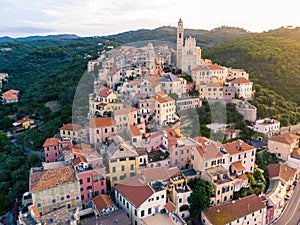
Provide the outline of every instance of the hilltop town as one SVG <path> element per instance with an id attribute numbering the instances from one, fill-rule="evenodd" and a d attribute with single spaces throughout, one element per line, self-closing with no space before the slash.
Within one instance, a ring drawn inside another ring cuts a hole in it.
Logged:
<path id="1" fill-rule="evenodd" d="M 44 161 L 41 167 L 34 167 L 30 170 L 28 190 L 23 196 L 22 201 L 23 210 L 18 217 L 18 224 L 110 224 L 135 225 L 172 224 L 176 225 L 195 224 L 270 224 L 277 220 L 292 197 L 299 178 L 300 153 L 298 135 L 290 133 L 280 133 L 280 122 L 272 118 L 257 119 L 257 108 L 247 101 L 252 99 L 254 92 L 250 74 L 241 68 L 227 68 L 202 57 L 200 48 L 193 37 L 185 37 L 182 19 L 178 21 L 176 50 L 166 45 L 154 46 L 151 42 L 142 47 L 124 46 L 117 48 L 110 46 L 110 51 L 103 51 L 100 57 L 87 63 L 87 73 L 94 76 L 93 93 L 85 93 L 88 100 L 88 111 L 87 120 L 66 124 L 59 128 L 59 135 L 47 138 L 43 143 Z M 215 121 L 208 125 L 213 133 L 222 133 L 222 141 L 197 135 L 191 130 L 198 125 L 188 117 L 186 112 L 197 113 L 197 109 L 208 103 L 234 104 L 235 110 L 241 114 L 245 123 L 251 124 L 247 128 L 258 134 L 260 138 L 252 137 L 243 140 L 240 135 L 241 131 L 232 124 L 228 124 L 224 114 L 223 123 Z M 35 123 L 29 117 L 16 122 L 13 126 L 28 129 Z M 265 155 L 277 157 L 276 163 L 264 164 Z M 18 90 L 12 90 L 14 97 L 14 103 L 18 100 Z M 268 149 L 263 146 L 258 147 L 257 143 L 268 143 Z M 10 93 L 3 93 L 3 100 Z"/>

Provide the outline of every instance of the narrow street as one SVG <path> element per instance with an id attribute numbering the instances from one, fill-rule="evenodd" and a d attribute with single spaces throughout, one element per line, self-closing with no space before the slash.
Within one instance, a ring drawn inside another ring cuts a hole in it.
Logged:
<path id="1" fill-rule="evenodd" d="M 300 186 L 299 184 L 295 187 L 294 192 L 285 209 L 280 218 L 274 223 L 272 224 L 277 225 L 296 225 L 300 224 Z"/>

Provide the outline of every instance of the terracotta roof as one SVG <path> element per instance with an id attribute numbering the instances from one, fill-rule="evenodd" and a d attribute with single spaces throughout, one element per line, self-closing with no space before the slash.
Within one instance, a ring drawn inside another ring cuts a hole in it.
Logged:
<path id="1" fill-rule="evenodd" d="M 283 181 L 287 182 L 291 179 L 290 178 L 294 176 L 297 170 L 293 168 L 287 166 L 283 164 L 269 164 L 268 166 L 269 176 L 271 179 L 274 178 L 278 177 L 282 179 Z"/>
<path id="2" fill-rule="evenodd" d="M 110 199 L 108 195 L 102 194 L 99 195 L 92 200 L 99 212 L 101 212 L 101 210 L 107 207 L 115 206 L 114 205 L 114 204 L 111 199 Z"/>
<path id="3" fill-rule="evenodd" d="M 82 126 L 78 124 L 67 124 L 65 125 L 59 129 L 62 130 L 66 130 L 73 131 L 77 131 L 82 128 Z"/>
<path id="4" fill-rule="evenodd" d="M 106 75 L 111 76 L 112 76 L 116 74 L 116 73 L 122 69 L 119 68 L 112 68 L 114 69 L 110 70 L 108 74 Z"/>
<path id="5" fill-rule="evenodd" d="M 240 78 L 237 78 L 231 81 L 230 83 L 235 84 L 245 84 L 250 83 L 252 82 L 243 77 L 238 77 Z"/>
<path id="6" fill-rule="evenodd" d="M 115 189 L 119 192 L 130 202 L 137 208 L 141 206 L 149 197 L 153 195 L 154 191 L 148 185 L 140 186 L 134 186 L 121 184 L 117 184 L 115 187 Z"/>
<path id="7" fill-rule="evenodd" d="M 206 66 L 211 70 L 224 70 L 220 65 L 216 64 L 207 64 Z"/>
<path id="8" fill-rule="evenodd" d="M 143 80 L 131 80 L 133 81 L 129 81 L 128 84 L 129 85 L 135 86 L 136 85 L 140 85 L 145 81 Z"/>
<path id="9" fill-rule="evenodd" d="M 291 133 L 286 133 L 284 134 L 283 134 L 275 136 L 269 138 L 269 140 L 282 143 L 290 145 L 296 142 L 299 138 L 299 136 Z"/>
<path id="10" fill-rule="evenodd" d="M 89 122 L 89 127 L 97 128 L 101 127 L 105 127 L 112 126 L 116 124 L 114 119 L 109 117 L 100 117 L 98 118 L 91 118 Z"/>
<path id="11" fill-rule="evenodd" d="M 238 162 L 233 162 L 231 165 L 236 169 L 239 171 L 245 170 L 245 168 L 242 163 L 242 161 L 236 161 Z"/>
<path id="12" fill-rule="evenodd" d="M 242 174 L 238 177 L 244 180 L 248 180 L 248 178 L 246 174 Z"/>
<path id="13" fill-rule="evenodd" d="M 61 167 L 53 169 L 46 170 L 35 172 L 30 175 L 30 181 L 29 186 L 30 192 L 33 192 L 40 191 L 54 187 L 65 184 L 78 181 L 77 180 L 74 171 L 73 166 L 63 166 L 65 167 Z"/>
<path id="14" fill-rule="evenodd" d="M 132 112 L 137 112 L 137 109 L 133 107 L 129 108 L 125 108 L 116 110 L 115 109 L 113 113 L 115 114 L 114 115 L 130 114 L 128 113 Z"/>
<path id="15" fill-rule="evenodd" d="M 164 97 L 161 97 L 157 95 L 154 95 L 153 98 L 160 103 L 166 103 L 172 101 L 174 101 L 174 99 L 172 99 L 172 98 L 168 96 Z"/>
<path id="16" fill-rule="evenodd" d="M 47 138 L 44 143 L 43 146 L 43 147 L 52 146 L 58 146 L 60 139 L 58 138 Z"/>
<path id="17" fill-rule="evenodd" d="M 23 123 L 28 121 L 32 121 L 34 119 L 28 118 L 26 118 L 26 117 L 22 119 L 17 121 L 19 123 Z"/>
<path id="18" fill-rule="evenodd" d="M 143 175 L 143 179 L 147 182 L 154 181 L 164 181 L 169 179 L 172 177 L 180 174 L 180 170 L 176 167 L 169 168 L 165 166 L 161 166 L 163 167 L 157 167 L 142 169 L 140 169 L 140 173 Z"/>
<path id="19" fill-rule="evenodd" d="M 300 157 L 300 148 L 294 148 L 292 152 L 291 151 L 291 156 Z"/>
<path id="20" fill-rule="evenodd" d="M 166 203 L 165 207 L 168 212 L 172 212 L 176 210 L 176 209 L 175 205 L 171 202 L 170 201 Z"/>
<path id="21" fill-rule="evenodd" d="M 31 209 L 35 218 L 39 219 L 41 216 L 38 209 L 36 205 L 30 205 L 32 206 L 27 207 Z"/>
<path id="22" fill-rule="evenodd" d="M 140 136 L 141 134 L 140 130 L 137 125 L 130 125 L 129 127 L 131 135 L 132 136 Z"/>
<path id="23" fill-rule="evenodd" d="M 12 90 L 9 90 L 5 92 L 2 94 L 2 98 L 6 100 L 18 100 L 18 96 L 17 96 L 19 92 L 20 91 L 16 90 L 10 89 Z"/>
<path id="24" fill-rule="evenodd" d="M 79 157 L 77 157 L 77 158 L 73 160 L 73 166 L 76 166 L 81 163 L 86 162 L 86 160 L 81 156 Z"/>
<path id="25" fill-rule="evenodd" d="M 252 150 L 256 149 L 254 147 L 247 144 L 243 141 L 242 140 L 238 140 L 236 141 L 224 144 L 223 145 L 223 146 L 227 152 L 231 155 L 235 154 L 239 154 L 239 153 L 251 150 Z"/>
<path id="26" fill-rule="evenodd" d="M 236 200 L 232 202 L 210 208 L 203 212 L 206 216 L 210 222 L 211 224 L 218 225 L 223 225 L 228 224 L 236 220 L 266 207 L 261 198 L 253 194 L 253 195 L 245 197 L 239 200 Z"/>
<path id="27" fill-rule="evenodd" d="M 98 94 L 98 95 L 102 97 L 106 97 L 110 95 L 112 92 L 112 90 L 108 88 L 106 88 L 106 87 L 102 89 Z"/>

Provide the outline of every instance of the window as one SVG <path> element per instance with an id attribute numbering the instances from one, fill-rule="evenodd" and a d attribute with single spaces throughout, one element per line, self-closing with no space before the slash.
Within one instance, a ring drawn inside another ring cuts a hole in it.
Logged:
<path id="1" fill-rule="evenodd" d="M 52 203 L 56 203 L 56 199 L 52 199 Z"/>
<path id="2" fill-rule="evenodd" d="M 130 170 L 134 170 L 134 165 L 132 163 L 130 166 Z"/>
<path id="3" fill-rule="evenodd" d="M 69 203 L 67 204 L 67 208 L 71 209 L 69 208 L 71 208 L 71 204 Z"/>
<path id="4" fill-rule="evenodd" d="M 141 213 L 141 217 L 144 217 L 144 210 L 142 210 Z"/>
<path id="5" fill-rule="evenodd" d="M 41 203 L 37 203 L 37 207 L 40 208 L 42 206 Z"/>
<path id="6" fill-rule="evenodd" d="M 96 175 L 93 176 L 93 181 L 96 182 L 98 181 L 98 176 Z"/>
<path id="7" fill-rule="evenodd" d="M 179 198 L 178 202 L 181 203 L 182 203 L 182 198 Z"/>
<path id="8" fill-rule="evenodd" d="M 67 195 L 66 198 L 69 199 L 70 197 L 70 195 Z"/>
<path id="9" fill-rule="evenodd" d="M 151 214 L 152 210 L 152 208 L 148 208 L 148 215 Z"/>
<path id="10" fill-rule="evenodd" d="M 161 198 L 164 199 L 164 195 L 162 195 Z"/>
<path id="11" fill-rule="evenodd" d="M 135 208 L 134 215 L 137 216 L 137 210 Z"/>
<path id="12" fill-rule="evenodd" d="M 87 178 L 87 183 L 91 182 L 90 181 L 90 177 Z"/>
<path id="13" fill-rule="evenodd" d="M 62 195 L 61 200 L 62 201 L 64 201 L 64 197 Z"/>
<path id="14" fill-rule="evenodd" d="M 79 180 L 81 185 L 82 183 L 83 185 L 83 180 L 82 179 Z"/>
<path id="15" fill-rule="evenodd" d="M 159 200 L 159 196 L 158 197 L 157 195 L 156 200 Z"/>
<path id="16" fill-rule="evenodd" d="M 125 166 L 123 164 L 121 167 L 121 171 L 125 171 Z"/>
<path id="17" fill-rule="evenodd" d="M 112 167 L 112 172 L 116 172 L 116 167 Z"/>

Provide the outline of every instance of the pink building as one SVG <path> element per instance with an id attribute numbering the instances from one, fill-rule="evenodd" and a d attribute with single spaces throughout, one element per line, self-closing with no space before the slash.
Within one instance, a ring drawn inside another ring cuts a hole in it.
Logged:
<path id="1" fill-rule="evenodd" d="M 116 127 L 117 131 L 122 131 L 126 129 L 130 125 L 136 125 L 137 123 L 137 109 L 133 107 L 131 108 L 125 108 L 117 110 L 114 110 L 113 114 L 116 122 Z"/>
<path id="2" fill-rule="evenodd" d="M 162 147 L 164 133 L 161 131 L 156 131 L 158 132 L 150 133 L 145 133 L 142 140 L 142 147 L 143 147 L 145 151 L 149 152 L 160 149 L 161 145 Z"/>
<path id="3" fill-rule="evenodd" d="M 108 141 L 112 139 L 115 135 L 115 121 L 113 118 L 105 117 L 102 117 L 98 118 L 91 118 L 89 122 L 89 140 L 91 144 L 93 144 Z"/>
<path id="4" fill-rule="evenodd" d="M 50 162 L 55 162 L 59 160 L 62 156 L 62 154 L 59 150 L 59 138 L 47 138 L 43 145 L 45 158 L 45 162 L 49 163 Z"/>
<path id="5" fill-rule="evenodd" d="M 102 157 L 96 151 L 90 150 L 81 150 L 78 148 L 73 148 L 72 151 L 74 156 L 73 165 L 75 170 L 76 176 L 80 184 L 80 188 L 81 200 L 83 204 L 82 207 L 91 206 L 93 198 L 101 194 L 106 194 L 106 171 L 103 165 L 102 161 Z"/>

